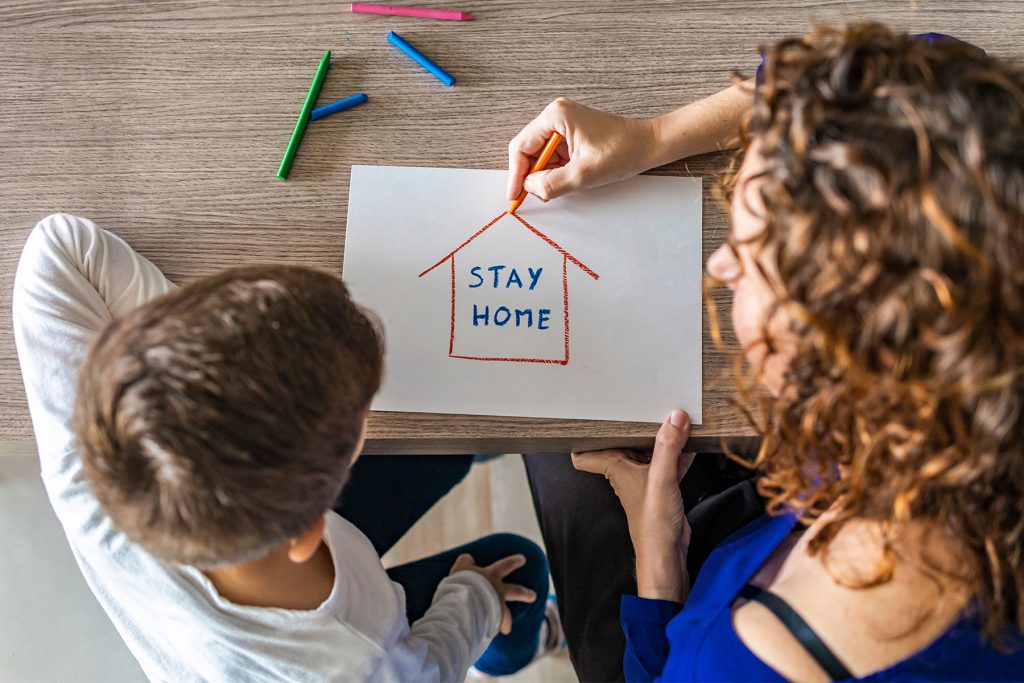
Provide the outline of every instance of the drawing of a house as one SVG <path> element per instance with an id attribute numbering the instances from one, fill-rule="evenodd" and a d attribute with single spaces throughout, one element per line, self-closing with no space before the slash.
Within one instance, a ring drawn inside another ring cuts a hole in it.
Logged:
<path id="1" fill-rule="evenodd" d="M 479 361 L 497 361 L 567 365 L 570 357 L 570 330 L 568 281 L 570 264 L 595 280 L 600 279 L 596 273 L 539 230 L 516 214 L 501 213 L 441 259 L 418 275 L 422 277 L 444 265 L 451 276 L 448 357 Z"/>

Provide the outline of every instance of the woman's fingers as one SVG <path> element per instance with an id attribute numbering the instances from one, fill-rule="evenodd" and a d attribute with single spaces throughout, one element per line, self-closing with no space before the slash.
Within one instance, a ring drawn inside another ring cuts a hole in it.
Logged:
<path id="1" fill-rule="evenodd" d="M 656 487 L 667 486 L 677 487 L 680 480 L 680 456 L 690 434 L 690 419 L 685 411 L 677 409 L 671 412 L 662 425 L 657 436 L 654 451 L 652 455 L 649 475 L 651 484 Z"/>
<path id="2" fill-rule="evenodd" d="M 566 164 L 559 167 L 540 171 L 527 175 L 522 186 L 530 193 L 545 201 L 570 193 L 581 188 L 582 184 L 581 174 L 577 171 L 577 164 L 571 160 Z"/>
<path id="3" fill-rule="evenodd" d="M 511 201 L 516 199 L 523 189 L 523 182 L 529 171 L 530 165 L 532 162 L 531 157 L 525 153 L 512 150 L 510 145 L 509 158 L 509 171 L 507 183 L 507 199 Z"/>
<path id="4" fill-rule="evenodd" d="M 689 417 L 684 411 L 676 409 L 668 416 L 659 431 L 653 453 L 650 458 L 650 476 L 655 483 L 662 481 L 678 484 L 692 463 L 695 453 L 681 453 L 691 432 Z M 608 477 L 612 466 L 621 461 L 642 466 L 649 464 L 647 459 L 619 449 L 604 450 L 573 453 L 571 457 L 574 469 Z"/>
<path id="5" fill-rule="evenodd" d="M 592 187 L 629 177 L 650 166 L 656 139 L 651 121 L 622 117 L 585 106 L 564 98 L 559 98 L 551 103 L 513 138 L 509 145 L 509 170 L 506 196 L 512 201 L 525 189 L 545 201 L 587 187 Z M 556 161 L 537 173 L 529 173 L 534 161 L 555 131 L 564 137 L 555 154 Z"/>
<path id="6" fill-rule="evenodd" d="M 523 182 L 529 172 L 535 158 L 541 151 L 555 129 L 551 123 L 547 110 L 545 110 L 518 133 L 509 144 L 509 172 L 507 186 L 507 197 L 510 201 L 516 199 L 523 188 Z"/>
<path id="7" fill-rule="evenodd" d="M 590 451 L 571 454 L 572 464 L 576 470 L 607 476 L 607 472 L 611 464 L 626 456 L 623 451 L 615 449 L 610 450 Z"/>
<path id="8" fill-rule="evenodd" d="M 561 165 L 568 164 L 571 154 L 567 131 L 571 126 L 570 121 L 576 118 L 575 111 L 578 105 L 565 98 L 558 98 L 545 107 L 543 111 L 514 137 L 509 145 L 509 171 L 507 187 L 507 199 L 512 200 L 516 199 L 524 188 L 524 181 L 527 177 L 534 161 L 554 132 L 560 132 L 565 139 L 560 143 L 555 154 L 561 161 Z M 539 194 L 528 188 L 528 190 L 546 200 L 571 190 L 567 189 L 551 193 Z M 557 187 L 562 188 L 562 184 L 558 182 Z"/>

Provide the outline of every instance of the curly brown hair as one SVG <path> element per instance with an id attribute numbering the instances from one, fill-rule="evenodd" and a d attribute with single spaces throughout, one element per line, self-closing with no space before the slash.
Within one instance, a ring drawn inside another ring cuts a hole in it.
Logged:
<path id="1" fill-rule="evenodd" d="M 766 164 L 758 174 L 766 227 L 755 239 L 779 297 L 765 322 L 765 339 L 772 317 L 783 313 L 798 345 L 778 397 L 757 397 L 741 387 L 740 397 L 765 437 L 754 463 L 764 474 L 758 484 L 772 511 L 792 509 L 807 523 L 830 511 L 810 545 L 812 552 L 824 551 L 845 523 L 854 518 L 900 523 L 924 521 L 948 537 L 964 554 L 964 575 L 979 607 L 985 635 L 998 644 L 1008 625 L 1024 632 L 1024 98 L 1024 74 L 956 39 L 913 37 L 874 23 L 816 28 L 804 38 L 785 40 L 767 50 L 754 104 L 743 125 L 744 151 L 756 142 Z M 875 582 L 889 579 L 884 566 Z"/>

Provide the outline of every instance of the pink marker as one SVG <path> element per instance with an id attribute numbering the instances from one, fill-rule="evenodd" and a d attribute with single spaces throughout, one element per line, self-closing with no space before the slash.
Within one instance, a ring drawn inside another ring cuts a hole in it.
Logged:
<path id="1" fill-rule="evenodd" d="M 351 3 L 350 11 L 354 13 L 365 13 L 395 16 L 403 16 L 432 19 L 459 21 L 467 21 L 475 18 L 472 13 L 459 11 L 436 9 L 393 6 L 365 3 Z"/>

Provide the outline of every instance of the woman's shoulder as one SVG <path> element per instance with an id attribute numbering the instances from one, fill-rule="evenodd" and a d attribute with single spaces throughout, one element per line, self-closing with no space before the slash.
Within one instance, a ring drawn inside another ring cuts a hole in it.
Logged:
<path id="1" fill-rule="evenodd" d="M 956 577 L 940 551 L 929 551 L 930 565 L 914 552 L 915 535 L 899 537 L 903 542 L 893 563 L 872 524 L 851 524 L 836 537 L 825 552 L 809 552 L 809 532 L 770 575 L 760 572 L 754 579 L 771 593 L 772 599 L 737 604 L 731 615 L 734 634 L 752 653 L 784 677 L 794 680 L 830 680 L 824 669 L 830 652 L 853 679 L 966 680 L 999 679 L 1004 671 L 1021 671 L 1024 651 L 1002 652 L 982 637 L 979 620 L 972 616 L 972 595 L 968 584 Z M 788 609 L 796 618 L 785 617 Z"/>
<path id="2" fill-rule="evenodd" d="M 1020 681 L 1024 676 L 1024 652 L 1019 635 L 1004 647 L 999 647 L 984 638 L 978 623 L 964 617 L 950 625 L 947 630 L 920 649 L 887 664 L 880 665 L 868 663 L 872 660 L 851 652 L 850 648 L 830 647 L 850 673 L 847 680 L 868 681 Z M 805 681 L 809 683 L 835 680 L 771 611 L 756 603 L 749 603 L 735 611 L 731 618 L 736 641 L 756 659 L 784 679 Z M 821 636 L 822 642 L 828 643 L 825 637 Z"/>

